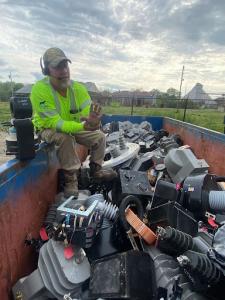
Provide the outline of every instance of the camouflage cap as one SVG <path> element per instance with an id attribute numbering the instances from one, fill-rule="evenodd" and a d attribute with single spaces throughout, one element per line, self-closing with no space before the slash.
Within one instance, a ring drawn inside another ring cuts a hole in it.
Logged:
<path id="1" fill-rule="evenodd" d="M 71 60 L 67 58 L 63 51 L 61 49 L 57 48 L 50 48 L 44 53 L 43 58 L 43 59 L 45 67 L 49 67 L 47 66 L 53 67 L 53 68 L 58 66 L 58 64 L 64 60 L 69 61 L 71 64 Z"/>

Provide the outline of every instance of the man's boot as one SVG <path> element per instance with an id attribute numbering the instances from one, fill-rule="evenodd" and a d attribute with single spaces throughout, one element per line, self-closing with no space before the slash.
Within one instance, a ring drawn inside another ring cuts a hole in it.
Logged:
<path id="1" fill-rule="evenodd" d="M 76 171 L 70 171 L 64 170 L 65 183 L 64 190 L 64 196 L 65 198 L 69 198 L 71 196 L 75 196 L 73 197 L 78 198 L 78 193 L 79 195 L 78 188 L 78 184 L 77 175 Z"/>
<path id="2" fill-rule="evenodd" d="M 94 162 L 90 162 L 89 167 L 90 165 L 90 176 L 95 179 L 102 181 L 110 181 L 116 178 L 117 176 L 117 172 L 110 168 L 104 169 L 99 165 Z"/>

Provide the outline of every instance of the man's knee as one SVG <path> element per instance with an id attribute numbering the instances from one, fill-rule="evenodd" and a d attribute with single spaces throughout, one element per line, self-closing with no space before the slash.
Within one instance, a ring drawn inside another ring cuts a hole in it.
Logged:
<path id="1" fill-rule="evenodd" d="M 64 133 L 57 133 L 55 138 L 55 142 L 56 146 L 70 145 L 74 147 L 74 137 L 68 134 Z"/>
<path id="2" fill-rule="evenodd" d="M 42 131 L 40 135 L 42 140 L 46 142 L 47 143 L 51 144 L 52 143 L 58 146 L 65 144 L 74 143 L 74 137 L 73 137 L 70 135 L 65 133 L 55 132 L 54 130 L 50 129 L 46 129 Z"/>
<path id="3" fill-rule="evenodd" d="M 100 142 L 98 143 L 103 143 L 101 144 L 105 145 L 106 139 L 105 135 L 102 131 L 98 131 L 98 134 L 96 139 Z"/>

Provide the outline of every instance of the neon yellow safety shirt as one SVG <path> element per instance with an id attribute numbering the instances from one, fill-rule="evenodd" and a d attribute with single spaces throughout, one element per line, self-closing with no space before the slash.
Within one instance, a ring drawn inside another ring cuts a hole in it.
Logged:
<path id="1" fill-rule="evenodd" d="M 91 99 L 85 87 L 81 84 L 77 82 L 71 81 L 71 86 L 67 90 L 67 94 L 65 98 L 57 92 L 53 88 L 49 82 L 49 78 L 47 77 L 35 83 L 32 89 L 30 98 L 31 100 L 33 111 L 33 124 L 37 130 L 41 130 L 47 128 L 54 129 L 59 132 L 70 133 L 75 133 L 84 130 L 83 124 L 79 121 L 81 116 L 85 117 L 89 115 Z"/>

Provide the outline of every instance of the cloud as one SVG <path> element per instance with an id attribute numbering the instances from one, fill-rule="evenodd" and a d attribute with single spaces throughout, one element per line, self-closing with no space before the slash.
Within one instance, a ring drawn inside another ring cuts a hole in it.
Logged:
<path id="1" fill-rule="evenodd" d="M 178 89 L 182 66 L 185 65 L 184 84 L 189 88 L 198 81 L 205 85 L 205 89 L 223 90 L 224 82 L 223 59 L 225 47 L 225 2 L 221 0 L 150 0 L 96 0 L 76 1 L 72 0 L 62 1 L 58 0 L 44 1 L 10 0 L 6 1 L 0 0 L 1 17 L 0 22 L 1 37 L 0 46 L 2 55 L 0 60 L 1 72 L 1 77 L 6 79 L 11 70 L 14 77 L 23 82 L 32 82 L 38 80 L 42 76 L 39 64 L 40 57 L 47 48 L 54 46 L 61 47 L 72 60 L 71 73 L 79 81 L 93 81 L 102 88 L 112 88 L 129 89 L 142 88 L 148 90 L 155 88 L 164 90 L 172 86 Z"/>
<path id="2" fill-rule="evenodd" d="M 1 58 L 0 59 L 0 66 L 1 68 L 6 66 L 7 64 L 7 62 Z"/>

